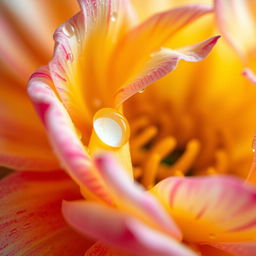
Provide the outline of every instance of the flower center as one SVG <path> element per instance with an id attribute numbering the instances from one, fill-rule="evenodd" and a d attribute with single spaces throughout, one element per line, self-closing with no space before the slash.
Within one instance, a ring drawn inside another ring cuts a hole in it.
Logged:
<path id="1" fill-rule="evenodd" d="M 148 190 L 157 182 L 167 177 L 172 176 L 211 175 L 214 174 L 222 174 L 230 172 L 231 168 L 229 157 L 229 148 L 225 136 L 225 131 L 218 127 L 211 126 L 202 115 L 199 119 L 192 115 L 182 115 L 178 116 L 165 106 L 160 111 L 152 109 L 146 111 L 144 110 L 136 116 L 131 115 L 129 119 L 131 126 L 131 152 L 134 169 L 134 175 Z M 197 129 L 194 127 L 200 127 Z"/>

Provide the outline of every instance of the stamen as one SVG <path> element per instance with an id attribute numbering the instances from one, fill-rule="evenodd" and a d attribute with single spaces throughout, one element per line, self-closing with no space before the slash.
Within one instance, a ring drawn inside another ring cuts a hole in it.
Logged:
<path id="1" fill-rule="evenodd" d="M 148 160 L 146 161 L 145 168 L 146 172 L 144 172 L 144 174 L 143 178 L 142 183 L 145 187 L 147 189 L 151 189 L 149 188 L 153 187 L 155 178 L 156 177 L 157 169 L 161 160 L 161 158 L 159 154 L 152 154 Z"/>
<path id="2" fill-rule="evenodd" d="M 142 182 L 145 187 L 149 189 L 154 185 L 157 174 L 158 168 L 163 158 L 164 158 L 175 148 L 176 144 L 176 140 L 172 137 L 168 137 L 163 139 L 155 145 L 153 147 L 150 152 L 145 165 L 144 169 Z"/>
<path id="3" fill-rule="evenodd" d="M 168 171 L 164 173 L 160 174 L 162 179 L 170 176 L 176 171 L 179 171 L 183 173 L 184 175 L 187 172 L 193 163 L 195 159 L 198 155 L 200 148 L 200 143 L 198 140 L 194 139 L 190 141 L 189 142 L 184 153 L 171 168 L 168 168 Z"/>
<path id="4" fill-rule="evenodd" d="M 228 162 L 227 153 L 223 150 L 218 150 L 215 155 L 216 161 L 215 169 L 216 169 L 218 173 L 223 174 L 227 172 L 228 166 Z"/>
<path id="5" fill-rule="evenodd" d="M 137 134 L 137 132 L 143 128 L 147 127 L 149 125 L 150 121 L 147 117 L 143 116 L 140 117 L 132 121 L 132 126 L 131 128 L 132 134 Z"/>
<path id="6" fill-rule="evenodd" d="M 131 141 L 131 148 L 133 163 L 136 164 L 140 162 L 145 157 L 145 153 L 142 147 L 150 141 L 156 136 L 157 132 L 157 128 L 154 126 L 150 126 L 144 130 L 134 138 Z"/>
<path id="7" fill-rule="evenodd" d="M 143 146 L 152 139 L 154 138 L 157 133 L 157 128 L 155 126 L 151 126 L 147 128 L 133 139 L 131 142 L 131 147 L 134 147 L 132 148 L 137 149 Z"/>

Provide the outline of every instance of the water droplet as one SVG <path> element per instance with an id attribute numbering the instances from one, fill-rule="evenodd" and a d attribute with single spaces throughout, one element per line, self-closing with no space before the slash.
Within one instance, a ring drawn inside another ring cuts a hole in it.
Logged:
<path id="1" fill-rule="evenodd" d="M 254 148 L 252 148 L 252 152 L 255 153 L 256 151 L 256 149 Z"/>
<path id="2" fill-rule="evenodd" d="M 117 12 L 113 12 L 110 17 L 110 19 L 113 23 L 114 22 L 117 20 L 117 15 L 118 17 Z"/>
<path id="3" fill-rule="evenodd" d="M 110 108 L 103 108 L 98 111 L 95 115 L 93 121 L 93 127 L 96 134 L 101 141 L 105 144 L 111 147 L 117 148 L 122 146 L 123 145 L 128 141 L 130 134 L 130 130 L 128 122 L 125 117 L 114 109 Z"/>
<path id="4" fill-rule="evenodd" d="M 72 37 L 74 34 L 75 30 L 73 26 L 74 25 L 72 25 L 69 23 L 65 23 L 63 26 L 63 33 L 68 37 Z"/>
<path id="5" fill-rule="evenodd" d="M 209 238 L 212 240 L 216 239 L 216 235 L 212 233 L 210 235 L 209 233 Z"/>
<path id="6" fill-rule="evenodd" d="M 73 58 L 74 60 L 72 53 L 68 53 L 67 56 L 67 61 L 69 62 L 73 62 Z"/>
<path id="7" fill-rule="evenodd" d="M 139 93 L 144 93 L 145 89 L 142 89 L 137 92 Z"/>

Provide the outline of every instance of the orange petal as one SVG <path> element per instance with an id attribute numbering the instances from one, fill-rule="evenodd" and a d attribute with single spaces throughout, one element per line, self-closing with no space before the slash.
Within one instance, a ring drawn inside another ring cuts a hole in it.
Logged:
<path id="1" fill-rule="evenodd" d="M 65 222 L 61 214 L 61 203 L 63 199 L 70 200 L 80 198 L 80 194 L 78 188 L 64 173 L 60 172 L 43 173 L 37 172 L 18 172 L 4 178 L 0 183 L 0 202 L 1 206 L 0 219 L 0 227 L 1 231 L 0 240 L 0 255 L 6 255 L 11 256 L 18 255 L 28 256 L 35 255 L 40 256 L 47 255 L 64 256 L 82 255 L 91 244 L 91 243 L 73 231 Z"/>
<path id="2" fill-rule="evenodd" d="M 145 88 L 149 85 L 158 80 L 169 73 L 176 68 L 177 64 L 179 60 L 184 60 L 190 62 L 197 62 L 203 60 L 209 53 L 212 49 L 216 43 L 220 36 L 216 36 L 207 40 L 191 46 L 175 50 L 163 48 L 159 51 L 155 53 L 151 54 L 151 58 L 146 64 L 141 73 L 137 74 L 134 78 L 119 90 L 116 94 L 116 106 L 121 104 L 130 97 L 139 91 L 143 90 Z"/>
<path id="3" fill-rule="evenodd" d="M 255 188 L 248 186 L 238 179 L 231 177 L 204 177 L 200 178 L 169 178 L 159 183 L 153 190 L 155 194 L 164 204 L 168 205 L 170 213 L 177 222 L 183 233 L 185 240 L 201 244 L 208 244 L 224 250 L 226 243 L 228 249 L 228 243 L 234 244 L 234 252 L 235 248 L 247 251 L 247 245 L 250 244 L 250 251 L 256 253 L 255 248 L 255 242 L 252 241 L 256 235 L 256 192 Z"/>
<path id="4" fill-rule="evenodd" d="M 228 0 L 230 1 L 222 0 L 215 0 L 215 8 L 217 19 L 218 24 L 220 29 L 224 36 L 232 46 L 245 61 L 249 59 L 251 54 L 254 54 L 254 57 L 256 57 L 256 2 L 252 0 Z"/>
<path id="5" fill-rule="evenodd" d="M 116 210 L 115 209 L 91 202 L 79 201 L 75 202 L 63 202 L 63 213 L 65 218 L 69 224 L 83 234 L 98 240 L 112 248 L 135 255 L 160 256 L 184 256 L 195 255 L 194 253 L 175 240 L 156 230 L 152 229 L 136 219 L 130 216 Z"/>
<path id="6" fill-rule="evenodd" d="M 129 10 L 128 1 L 112 0 L 80 0 L 81 12 L 76 15 L 58 28 L 55 33 L 54 37 L 56 42 L 54 56 L 49 64 L 51 76 L 58 93 L 63 103 L 77 126 L 85 132 L 89 132 L 92 118 L 96 110 L 109 104 L 110 97 L 114 92 L 110 90 L 109 86 L 106 81 L 108 69 L 109 56 L 115 40 L 128 29 L 125 28 L 130 25 L 128 15 Z"/>
<path id="7" fill-rule="evenodd" d="M 1 81 L 0 96 L 0 135 L 1 139 L 0 148 L 0 165 L 16 169 L 47 170 L 59 169 L 59 164 L 49 145 L 42 125 L 34 109 L 25 89 L 20 82 L 10 75 L 0 66 Z"/>
<path id="8" fill-rule="evenodd" d="M 33 74 L 29 83 L 28 92 L 38 112 L 38 113 L 44 124 L 53 149 L 54 148 L 55 152 L 58 157 L 61 164 L 77 182 L 91 193 L 104 200 L 109 202 L 110 199 L 107 196 L 104 185 L 95 171 L 94 171 L 89 154 L 77 135 L 76 129 L 71 120 L 70 117 L 62 104 L 57 97 L 52 89 L 52 81 L 47 67 L 41 67 L 37 72 Z"/>
<path id="9" fill-rule="evenodd" d="M 164 44 L 168 40 L 178 32 L 182 28 L 204 15 L 210 12 L 211 8 L 205 5 L 188 5 L 185 6 L 165 11 L 154 15 L 141 24 L 134 28 L 123 37 L 118 43 L 112 57 L 111 69 L 115 71 L 111 76 L 109 83 L 113 85 L 113 87 L 118 88 L 124 84 L 132 77 L 142 70 L 150 55 L 154 52 L 158 51 Z"/>

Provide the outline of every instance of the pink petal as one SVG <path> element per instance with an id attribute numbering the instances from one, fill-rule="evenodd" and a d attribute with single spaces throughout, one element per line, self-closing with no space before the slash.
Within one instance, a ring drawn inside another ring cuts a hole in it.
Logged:
<path id="1" fill-rule="evenodd" d="M 243 71 L 243 75 L 252 83 L 256 85 L 256 76 L 254 72 L 250 69 L 249 68 L 245 68 Z"/>
<path id="2" fill-rule="evenodd" d="M 76 15 L 59 27 L 54 34 L 54 38 L 56 42 L 54 56 L 49 65 L 51 76 L 59 96 L 74 122 L 82 131 L 89 132 L 92 118 L 96 110 L 104 106 L 109 99 L 105 95 L 111 91 L 111 97 L 114 92 L 109 88 L 109 84 L 105 82 L 107 77 L 109 56 L 111 53 L 111 46 L 114 40 L 121 36 L 121 27 L 125 32 L 129 26 L 130 19 L 127 16 L 130 9 L 128 0 L 80 0 L 81 12 Z M 111 20 L 116 19 L 116 21 Z"/>
<path id="3" fill-rule="evenodd" d="M 127 84 L 132 77 L 136 76 L 143 69 L 151 54 L 157 51 L 173 36 L 181 29 L 206 14 L 212 11 L 211 7 L 204 5 L 189 5 L 165 11 L 154 15 L 141 24 L 140 24 L 127 33 L 118 43 L 112 57 L 111 69 L 116 71 L 111 73 L 111 79 L 109 82 L 116 88 Z"/>
<path id="4" fill-rule="evenodd" d="M 68 114 L 63 106 L 56 96 L 53 90 L 51 89 L 52 83 L 47 67 L 43 67 L 33 74 L 29 83 L 28 92 L 45 126 L 49 138 L 53 148 L 61 163 L 72 177 L 81 185 L 86 187 L 91 192 L 104 200 L 109 201 L 105 188 L 99 177 L 96 174 L 92 167 L 91 160 L 84 146 L 77 136 L 75 128 Z"/>
<path id="5" fill-rule="evenodd" d="M 65 255 L 69 256 L 78 255 L 82 255 L 91 243 L 73 231 L 65 222 L 61 214 L 61 203 L 63 199 L 70 200 L 80 198 L 80 194 L 78 188 L 64 173 L 60 172 L 43 173 L 39 172 L 18 172 L 4 178 L 0 183 L 0 202 L 1 206 L 0 219 L 0 228 L 1 232 L 0 239 L 0 255 L 5 256 L 12 256 L 19 255 L 28 256 L 35 255 L 39 256 L 48 255 L 61 256 Z"/>
<path id="6" fill-rule="evenodd" d="M 112 248 L 120 250 L 132 254 L 130 255 L 164 256 L 171 255 L 176 256 L 191 255 L 195 255 L 194 253 L 184 247 L 176 241 L 162 233 L 147 226 L 136 219 L 117 211 L 117 210 L 94 203 L 79 201 L 77 202 L 64 202 L 63 207 L 63 213 L 69 224 L 83 234 L 98 240 Z"/>
<path id="7" fill-rule="evenodd" d="M 231 0 L 227 1 L 225 0 L 215 0 L 215 9 L 217 20 L 219 27 L 225 38 L 245 61 L 247 59 L 250 57 L 250 54 L 256 51 L 256 2 L 251 0 Z"/>
<path id="8" fill-rule="evenodd" d="M 127 173 L 115 160 L 112 155 L 106 154 L 96 156 L 95 160 L 95 164 L 98 168 L 99 171 L 102 176 L 108 187 L 110 187 L 114 194 L 113 196 L 116 200 L 117 204 L 129 209 L 130 208 L 138 214 L 141 215 L 149 221 L 155 226 L 160 226 L 164 230 L 168 232 L 173 236 L 180 240 L 181 240 L 181 234 L 178 228 L 171 218 L 166 214 L 165 210 L 162 206 L 151 194 L 147 192 L 143 189 L 139 185 L 135 183 Z"/>
<path id="9" fill-rule="evenodd" d="M 176 220 L 184 235 L 184 239 L 192 242 L 212 245 L 215 246 L 224 243 L 235 243 L 238 247 L 243 245 L 243 243 L 252 242 L 256 234 L 256 192 L 255 188 L 249 186 L 240 180 L 233 177 L 202 177 L 198 178 L 169 178 L 159 183 L 153 190 L 156 196 L 160 198 L 165 203 L 169 205 L 169 210 L 174 219 Z"/>
<path id="10" fill-rule="evenodd" d="M 138 74 L 126 85 L 120 89 L 116 94 L 116 105 L 122 104 L 127 99 L 154 82 L 158 80 L 169 73 L 175 69 L 179 60 L 184 60 L 190 62 L 197 62 L 203 60 L 210 52 L 216 43 L 220 36 L 216 36 L 207 40 L 194 45 L 176 50 L 166 49 L 168 48 L 163 48 L 159 51 L 151 55 L 151 59 L 147 62 L 142 72 Z"/>

